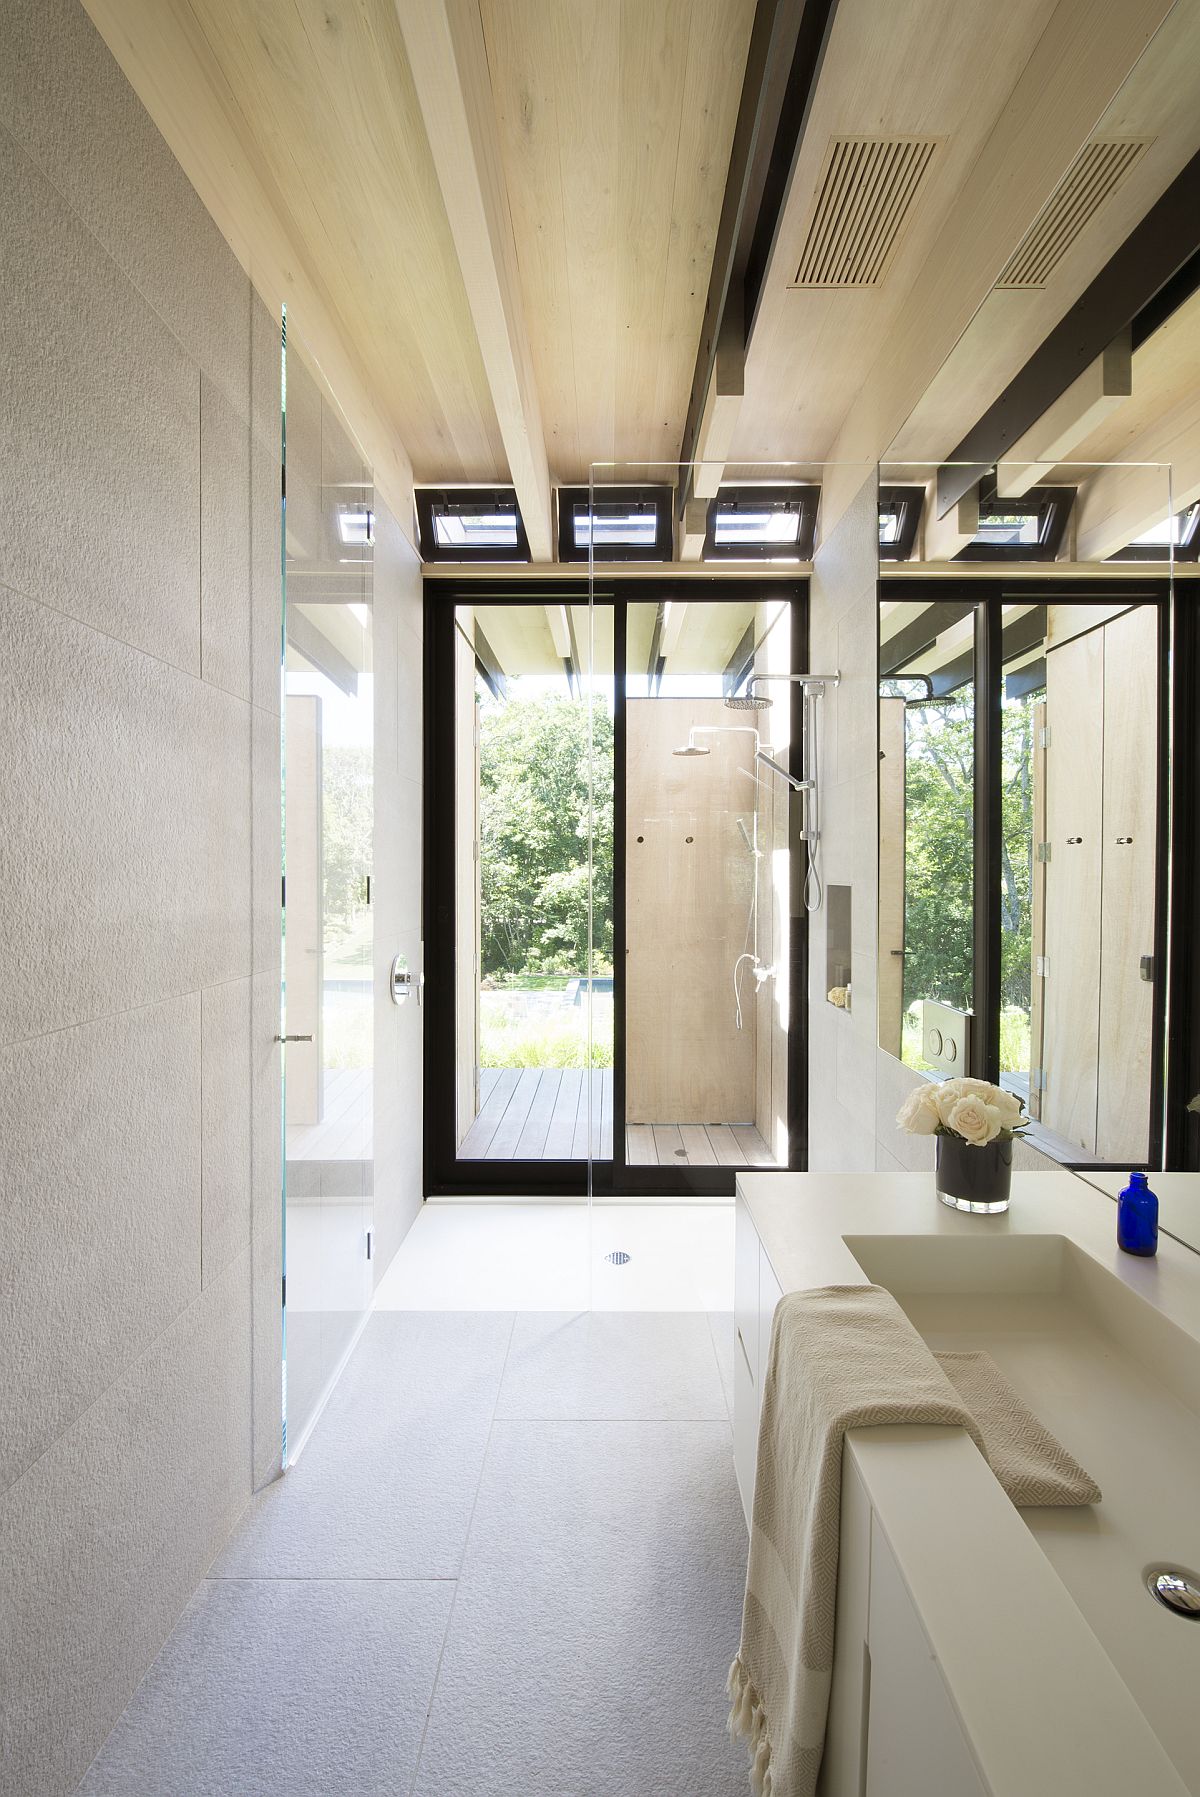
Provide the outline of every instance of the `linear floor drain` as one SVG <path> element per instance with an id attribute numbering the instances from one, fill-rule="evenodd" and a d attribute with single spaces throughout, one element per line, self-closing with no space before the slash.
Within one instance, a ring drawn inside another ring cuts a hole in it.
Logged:
<path id="1" fill-rule="evenodd" d="M 614 1250 L 604 1256 L 605 1262 L 618 1266 L 623 1266 L 630 1262 L 631 1257 L 628 1252 L 621 1250 Z"/>

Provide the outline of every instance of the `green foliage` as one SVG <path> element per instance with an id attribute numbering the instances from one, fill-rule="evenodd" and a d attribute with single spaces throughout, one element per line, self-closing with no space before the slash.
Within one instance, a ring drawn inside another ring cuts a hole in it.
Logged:
<path id="1" fill-rule="evenodd" d="M 586 972 L 589 964 L 589 760 L 595 771 L 594 913 L 595 972 L 612 971 L 612 865 L 613 733 L 611 715 L 599 705 L 593 712 L 594 745 L 589 743 L 589 707 L 566 697 L 512 697 L 480 707 L 480 816 L 483 976 L 543 972 Z M 544 1060 L 543 1065 L 574 1065 L 583 1063 Z"/>
<path id="2" fill-rule="evenodd" d="M 517 1020 L 492 1019 L 486 1022 L 481 1033 L 480 1066 L 486 1068 L 533 1067 L 552 1068 L 610 1068 L 613 1064 L 613 1046 L 610 1032 L 607 1039 L 593 1039 L 589 1055 L 586 1033 L 571 1021 Z"/>
<path id="3" fill-rule="evenodd" d="M 906 710 L 905 1005 L 920 999 L 935 999 L 964 1010 L 970 1007 L 972 994 L 973 934 L 973 707 L 970 701 L 956 698 L 925 706 L 911 706 Z"/>
<path id="4" fill-rule="evenodd" d="M 367 747 L 325 746 L 322 761 L 322 844 L 326 938 L 349 931 L 366 907 L 365 877 L 372 864 L 373 832 L 373 751 Z"/>
<path id="5" fill-rule="evenodd" d="M 927 997 L 967 1010 L 972 1002 L 973 920 L 974 713 L 971 700 L 956 697 L 907 710 L 906 807 L 905 1004 Z M 1034 696 L 1003 706 L 1001 885 L 1001 1003 L 1005 1013 L 1021 1012 L 1027 1020 L 1030 1001 L 1032 858 L 1032 757 Z M 1008 1024 L 1009 1055 L 1017 1053 L 1015 1024 Z M 1028 1067 L 1028 1050 L 1015 1065 Z"/>

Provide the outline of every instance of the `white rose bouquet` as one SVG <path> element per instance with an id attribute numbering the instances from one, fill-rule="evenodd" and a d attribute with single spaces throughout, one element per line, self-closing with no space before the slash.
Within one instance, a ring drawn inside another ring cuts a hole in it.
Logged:
<path id="1" fill-rule="evenodd" d="M 998 1139 L 1010 1140 L 1024 1129 L 1028 1122 L 1021 1100 L 1015 1095 L 987 1081 L 962 1077 L 938 1082 L 924 1082 L 908 1096 L 897 1115 L 897 1123 L 905 1132 L 920 1135 L 953 1135 L 972 1146 L 982 1147 Z"/>

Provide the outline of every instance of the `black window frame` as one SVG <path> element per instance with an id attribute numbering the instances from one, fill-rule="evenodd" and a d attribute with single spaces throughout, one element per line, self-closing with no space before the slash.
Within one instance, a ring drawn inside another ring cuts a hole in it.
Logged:
<path id="1" fill-rule="evenodd" d="M 1200 561 L 1200 500 L 1175 515 L 1177 520 L 1186 520 L 1180 531 L 1180 541 L 1171 548 L 1166 545 L 1126 545 L 1106 559 L 1110 563 L 1134 565 L 1140 562 L 1167 562 L 1190 564 Z"/>
<path id="2" fill-rule="evenodd" d="M 1076 494 L 1075 487 L 1035 488 L 1022 498 L 1006 500 L 993 495 L 979 499 L 979 516 L 981 525 L 989 516 L 1005 515 L 1036 516 L 1039 520 L 1039 536 L 1036 544 L 1007 544 L 973 541 L 962 548 L 953 559 L 959 562 L 1053 562 L 1059 554 Z"/>
<path id="3" fill-rule="evenodd" d="M 424 840 L 422 894 L 425 982 L 423 1065 L 423 1187 L 425 1196 L 586 1196 L 590 1189 L 604 1196 L 733 1196 L 738 1168 L 628 1164 L 623 1130 L 614 1126 L 612 1161 L 459 1160 L 455 1138 L 457 989 L 454 857 L 455 821 L 455 612 L 458 605 L 542 604 L 551 592 L 514 576 L 463 578 L 439 574 L 424 581 Z M 613 822 L 614 1032 L 614 1125 L 625 1111 L 626 783 L 627 732 L 625 722 L 628 605 L 649 600 L 717 603 L 734 599 L 750 583 L 758 596 L 785 596 L 792 604 L 791 672 L 802 673 L 808 665 L 809 581 L 791 572 L 679 577 L 656 573 L 589 581 L 586 574 L 553 582 L 553 597 L 585 605 L 592 590 L 597 604 L 614 607 L 614 817 Z M 806 869 L 798 843 L 791 857 L 790 884 L 788 1083 L 788 1171 L 806 1170 L 808 1149 L 808 917 L 800 900 Z M 790 741 L 799 746 L 802 733 L 803 688 L 795 681 L 790 687 Z"/>
<path id="4" fill-rule="evenodd" d="M 778 563 L 811 561 L 814 549 L 821 490 L 819 485 L 803 483 L 776 484 L 772 485 L 724 485 L 708 505 L 702 559 L 707 562 L 764 560 Z M 717 513 L 723 507 L 738 506 L 767 507 L 795 502 L 799 515 L 795 547 L 773 544 L 718 544 L 716 538 Z"/>
<path id="5" fill-rule="evenodd" d="M 670 562 L 674 559 L 673 486 L 660 484 L 597 484 L 590 486 L 560 486 L 557 491 L 558 525 L 558 553 L 560 562 L 602 565 L 627 562 Z M 577 545 L 574 539 L 575 512 L 581 506 L 588 511 L 597 503 L 628 507 L 651 506 L 655 517 L 655 539 L 651 550 L 639 545 Z"/>
<path id="6" fill-rule="evenodd" d="M 1138 1166 L 1162 1166 L 1164 1148 L 1187 1142 L 1192 1164 L 1200 1164 L 1200 1127 L 1189 1127 L 1187 1081 L 1200 1078 L 1200 1046 L 1185 1048 L 1176 1022 L 1167 1041 L 1166 1016 L 1200 1018 L 1192 997 L 1200 997 L 1200 950 L 1181 940 L 1167 945 L 1168 891 L 1177 917 L 1181 884 L 1194 904 L 1193 877 L 1200 877 L 1200 844 L 1187 840 L 1187 819 L 1200 811 L 1200 762 L 1197 758 L 1198 730 L 1191 713 L 1179 708 L 1200 685 L 1200 580 L 1192 584 L 1183 607 L 1178 603 L 1182 590 L 1166 577 L 1138 577 L 1118 583 L 1109 578 L 967 577 L 963 579 L 879 577 L 878 600 L 920 600 L 973 612 L 974 689 L 973 994 L 968 1073 L 995 1083 L 1000 1078 L 1002 794 L 1004 649 L 1003 612 L 1005 605 L 1040 603 L 1091 605 L 1123 600 L 1158 610 L 1158 677 L 1157 766 L 1159 799 L 1155 833 L 1154 999 L 1148 1156 Z M 1059 1161 L 1066 1167 L 1129 1170 L 1126 1163 L 1106 1163 L 1090 1158 Z M 1171 738 L 1172 715 L 1180 722 L 1173 756 Z M 1181 630 L 1186 638 L 1188 653 L 1180 653 Z M 877 652 L 877 677 L 885 680 L 882 665 Z M 1036 1138 L 1031 1145 L 1050 1153 Z"/>
<path id="7" fill-rule="evenodd" d="M 881 514 L 885 507 L 896 507 L 900 513 L 900 526 L 897 540 L 891 544 L 879 543 L 878 552 L 880 561 L 906 561 L 912 558 L 924 503 L 925 489 L 919 485 L 883 485 L 878 490 L 878 503 Z"/>
<path id="8" fill-rule="evenodd" d="M 422 558 L 425 564 L 462 564 L 529 563 L 531 556 L 527 535 L 514 487 L 416 487 L 414 496 Z M 447 546 L 438 544 L 434 516 L 435 507 L 467 509 L 471 506 L 505 511 L 511 507 L 515 516 L 517 542 L 508 546 Z"/>

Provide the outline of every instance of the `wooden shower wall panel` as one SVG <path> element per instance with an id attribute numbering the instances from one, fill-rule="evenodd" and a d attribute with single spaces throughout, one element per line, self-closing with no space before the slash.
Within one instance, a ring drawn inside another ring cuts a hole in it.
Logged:
<path id="1" fill-rule="evenodd" d="M 1104 628 L 1104 711 L 1105 716 L 1098 1115 L 1096 1151 L 1103 1159 L 1142 1159 L 1148 1152 L 1154 986 L 1141 975 L 1141 958 L 1154 952 L 1155 827 L 1157 788 L 1157 614 L 1152 606 L 1132 610 Z"/>
<path id="2" fill-rule="evenodd" d="M 750 831 L 754 812 L 753 735 L 729 730 L 754 717 L 729 711 L 719 699 L 630 699 L 627 704 L 626 1042 L 628 1123 L 751 1123 L 755 1112 L 755 982 L 744 967 L 742 1032 L 735 1028 L 733 967 L 746 942 L 753 863 L 736 827 L 739 816 Z M 686 743 L 690 726 L 719 726 L 723 734 L 698 738 L 712 753 L 703 757 L 675 758 L 671 750 Z"/>
<path id="3" fill-rule="evenodd" d="M 1047 655 L 1047 716 L 1052 734 L 1047 752 L 1046 835 L 1052 857 L 1047 867 L 1045 936 L 1047 963 L 1043 1003 L 1045 1085 L 1040 1119 L 1050 1129 L 1090 1152 L 1095 1143 L 1100 1011 L 1100 939 L 1104 657 L 1104 632 L 1098 629 L 1068 641 Z"/>
<path id="4" fill-rule="evenodd" d="M 902 1051 L 905 914 L 905 812 L 906 782 L 905 701 L 899 698 L 886 698 L 879 701 L 879 880 L 877 993 L 879 1045 L 899 1059 Z"/>

